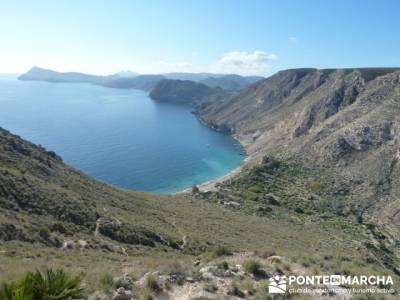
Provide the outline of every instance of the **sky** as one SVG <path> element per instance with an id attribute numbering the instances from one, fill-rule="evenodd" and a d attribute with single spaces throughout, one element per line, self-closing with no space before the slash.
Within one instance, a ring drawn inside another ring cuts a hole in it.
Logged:
<path id="1" fill-rule="evenodd" d="M 0 0 L 0 73 L 22 73 L 35 66 L 62 71 L 78 71 L 96 74 L 111 74 L 123 70 L 129 70 L 144 74 L 174 72 L 212 72 L 267 76 L 283 69 L 304 67 L 327 68 L 400 66 L 400 25 L 399 20 L 400 0 L 282 0 L 278 1 L 258 0 L 112 0 L 107 1 L 49 0 Z"/>

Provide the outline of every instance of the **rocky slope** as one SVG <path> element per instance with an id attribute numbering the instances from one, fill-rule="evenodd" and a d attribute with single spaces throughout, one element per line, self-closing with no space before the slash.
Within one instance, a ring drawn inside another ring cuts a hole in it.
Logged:
<path id="1" fill-rule="evenodd" d="M 189 261 L 191 266 L 199 254 L 201 259 L 218 246 L 224 245 L 240 253 L 262 249 L 275 252 L 296 269 L 295 257 L 305 256 L 303 266 L 310 269 L 320 265 L 321 270 L 308 270 L 309 273 L 340 274 L 364 274 L 387 272 L 399 275 L 400 240 L 399 235 L 400 216 L 398 150 L 400 71 L 396 69 L 356 69 L 333 70 L 300 69 L 280 72 L 238 93 L 215 93 L 198 108 L 199 117 L 215 129 L 230 132 L 244 144 L 250 156 L 249 163 L 238 176 L 220 184 L 214 192 L 194 191 L 194 195 L 159 196 L 123 190 L 99 182 L 64 164 L 57 155 L 0 129 L 0 273 L 11 279 L 31 268 L 51 264 L 77 271 L 87 271 L 87 280 L 94 286 L 106 282 L 98 276 L 107 272 L 119 276 L 127 270 L 159 271 L 170 260 Z M 197 269 L 184 282 L 185 291 L 175 286 L 171 292 L 191 294 L 188 289 L 199 287 L 198 281 L 192 281 Z M 229 288 L 221 286 L 214 298 L 229 294 Z M 296 271 L 280 269 L 283 274 Z"/>
<path id="2" fill-rule="evenodd" d="M 310 243 L 315 245 L 318 255 L 342 253 L 357 260 L 370 256 L 368 248 L 361 242 L 365 240 L 365 230 L 361 228 L 357 236 L 346 230 L 339 229 L 317 216 L 305 217 L 287 210 L 287 217 L 268 217 L 243 210 L 226 200 L 219 199 L 226 204 L 216 203 L 199 195 L 184 195 L 162 196 L 123 190 L 97 181 L 66 165 L 58 155 L 24 140 L 0 128 L 0 281 L 19 277 L 24 271 L 45 266 L 59 266 L 76 272 L 84 270 L 87 281 L 94 286 L 102 284 L 99 276 L 108 273 L 118 275 L 129 263 L 148 271 L 153 270 L 170 260 L 184 261 L 191 260 L 197 255 L 203 255 L 215 248 L 223 246 L 236 251 L 253 251 L 257 249 L 265 249 L 292 257 L 307 252 Z M 308 228 L 305 233 L 300 223 Z M 143 267 L 143 261 L 147 261 L 148 265 Z M 329 240 L 322 239 L 328 234 Z"/>
<path id="3" fill-rule="evenodd" d="M 19 138 L 0 128 L 0 229 L 0 240 L 5 241 L 19 240 L 31 243 L 41 243 L 45 245 L 57 247 L 68 246 L 67 241 L 82 239 L 91 247 L 99 247 L 99 243 L 93 240 L 94 235 L 100 235 L 109 240 L 130 245 L 145 245 L 150 246 L 163 245 L 174 248 L 179 248 L 178 244 L 167 234 L 158 233 L 143 224 L 140 225 L 124 221 L 123 210 L 131 205 L 136 210 L 146 210 L 141 202 L 145 197 L 139 194 L 130 194 L 98 182 L 64 164 L 61 159 L 53 152 L 49 152 L 39 146 L 34 145 Z"/>
<path id="4" fill-rule="evenodd" d="M 307 275 L 314 275 L 315 270 L 309 268 L 309 262 L 301 257 L 291 260 L 270 252 L 256 251 L 258 252 L 226 253 L 210 260 L 202 257 L 194 261 L 192 266 L 177 265 L 166 272 L 155 271 L 146 273 L 138 278 L 128 273 L 109 279 L 109 290 L 97 290 L 90 295 L 88 299 L 153 299 L 157 300 L 170 299 L 192 300 L 197 299 L 230 299 L 234 300 L 245 299 L 259 300 L 274 299 L 309 299 L 322 300 L 373 299 L 397 299 L 397 293 L 388 293 L 381 295 L 368 294 L 368 298 L 351 292 L 343 286 L 323 285 L 307 285 L 308 289 L 316 291 L 304 297 L 293 295 L 273 295 L 268 292 L 269 279 L 275 274 L 281 274 L 288 273 L 302 276 Z M 330 256 L 327 256 L 318 261 L 320 267 L 319 271 L 323 272 L 329 265 L 334 264 L 342 265 L 343 263 Z"/>
<path id="5" fill-rule="evenodd" d="M 283 162 L 297 162 L 306 167 L 320 167 L 327 171 L 331 170 L 336 178 L 348 184 L 348 197 L 338 213 L 355 217 L 360 223 L 383 227 L 386 233 L 385 239 L 392 247 L 394 252 L 399 256 L 400 226 L 399 149 L 398 135 L 400 128 L 400 69 L 339 69 L 335 70 L 299 69 L 282 71 L 230 97 L 222 97 L 217 101 L 204 102 L 199 111 L 200 118 L 214 128 L 230 132 L 245 145 L 253 164 L 260 162 L 264 155 L 272 156 Z M 323 182 L 323 178 L 316 180 Z"/>

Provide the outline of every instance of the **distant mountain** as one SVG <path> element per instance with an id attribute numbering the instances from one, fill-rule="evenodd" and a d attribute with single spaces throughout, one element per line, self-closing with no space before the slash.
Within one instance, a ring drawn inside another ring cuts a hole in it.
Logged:
<path id="1" fill-rule="evenodd" d="M 210 96 L 222 92 L 222 90 L 218 88 L 212 88 L 204 84 L 187 80 L 178 80 L 164 79 L 157 84 L 150 93 L 150 97 L 155 100 L 166 102 L 183 103 L 192 104 L 196 104 L 200 103 Z"/>
<path id="2" fill-rule="evenodd" d="M 200 81 L 200 82 L 205 84 L 211 87 L 219 87 L 225 90 L 234 91 L 238 91 L 245 88 L 258 81 L 264 79 L 263 77 L 257 76 L 252 76 L 246 77 L 238 75 L 232 74 L 228 74 L 230 75 L 225 75 L 218 77 L 209 77 Z"/>
<path id="3" fill-rule="evenodd" d="M 87 74 L 76 72 L 58 72 L 51 70 L 41 68 L 37 67 L 34 67 L 27 72 L 28 73 L 23 74 L 18 77 L 19 80 L 31 80 L 38 81 L 59 82 L 82 83 L 87 83 L 100 84 L 112 77 L 113 76 L 100 76 Z"/>
<path id="4" fill-rule="evenodd" d="M 26 73 L 18 77 L 19 80 L 31 80 L 38 81 L 57 82 L 80 83 L 89 83 L 114 88 L 129 88 L 149 91 L 161 80 L 166 78 L 161 75 L 139 75 L 136 73 L 129 71 L 122 71 L 113 75 L 103 76 L 92 75 L 76 72 L 58 72 L 37 67 L 34 67 Z"/>
<path id="5" fill-rule="evenodd" d="M 204 73 L 187 73 L 179 72 L 176 72 L 172 73 L 168 73 L 162 74 L 168 79 L 181 80 L 200 81 L 211 77 L 215 78 L 219 77 L 224 76 L 224 74 Z"/>
<path id="6" fill-rule="evenodd" d="M 138 89 L 147 91 L 151 91 L 161 80 L 165 79 L 165 77 L 161 75 L 139 75 L 135 77 L 123 77 L 125 78 L 118 77 L 110 79 L 100 84 L 107 87 L 116 88 L 127 88 Z"/>
<path id="7" fill-rule="evenodd" d="M 225 90 L 232 91 L 237 91 L 241 89 L 245 88 L 254 83 L 265 78 L 260 76 L 242 76 L 234 74 L 226 74 L 204 73 L 167 73 L 163 74 L 167 79 L 182 80 L 188 80 L 203 83 L 211 87 L 219 87 Z"/>
<path id="8" fill-rule="evenodd" d="M 129 77 L 135 77 L 141 74 L 131 71 L 127 70 L 123 70 L 115 74 L 116 75 L 120 77 L 126 78 Z"/>
<path id="9" fill-rule="evenodd" d="M 129 88 L 150 91 L 163 79 L 198 82 L 212 88 L 220 88 L 229 91 L 237 91 L 247 87 L 259 80 L 264 77 L 252 76 L 243 76 L 232 74 L 226 75 L 222 74 L 204 73 L 173 73 L 149 75 L 143 75 L 130 71 L 121 71 L 113 75 L 103 76 L 86 74 L 77 72 L 59 72 L 38 67 L 34 67 L 26 73 L 19 76 L 18 80 L 28 80 L 54 82 L 83 83 L 89 83 L 114 88 Z"/>

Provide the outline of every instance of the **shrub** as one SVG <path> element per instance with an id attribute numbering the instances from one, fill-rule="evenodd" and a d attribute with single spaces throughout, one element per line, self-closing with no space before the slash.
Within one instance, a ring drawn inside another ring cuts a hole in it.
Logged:
<path id="1" fill-rule="evenodd" d="M 228 295 L 231 295 L 236 296 L 241 298 L 245 296 L 245 295 L 240 289 L 235 281 L 232 281 L 232 282 L 228 290 Z"/>
<path id="2" fill-rule="evenodd" d="M 217 267 L 214 267 L 210 269 L 210 271 L 214 276 L 219 277 L 225 277 L 225 270 L 221 269 Z"/>
<path id="3" fill-rule="evenodd" d="M 198 187 L 199 186 L 194 185 L 192 188 L 192 194 L 198 194 L 200 191 Z"/>
<path id="4" fill-rule="evenodd" d="M 323 186 L 321 182 L 318 180 L 315 180 L 311 181 L 308 185 L 310 189 L 314 192 L 318 192 L 322 190 Z"/>
<path id="5" fill-rule="evenodd" d="M 249 190 L 247 190 L 243 192 L 242 193 L 243 200 L 244 199 L 248 201 L 256 201 L 258 197 L 259 196 L 255 193 Z"/>
<path id="6" fill-rule="evenodd" d="M 277 254 L 274 251 L 270 250 L 264 250 L 262 251 L 256 251 L 255 254 L 256 255 L 260 257 L 261 258 L 265 259 L 275 255 Z"/>
<path id="7" fill-rule="evenodd" d="M 297 207 L 293 210 L 297 213 L 302 214 L 304 213 L 304 209 L 300 207 Z"/>
<path id="8" fill-rule="evenodd" d="M 162 266 L 158 267 L 158 270 L 163 274 L 169 274 L 171 283 L 175 283 L 179 285 L 182 285 L 185 281 L 186 277 L 187 277 L 191 276 L 193 272 L 192 267 L 186 264 L 179 260 L 171 259 L 170 259 Z"/>
<path id="9" fill-rule="evenodd" d="M 232 255 L 232 251 L 231 251 L 225 246 L 218 246 L 215 250 L 214 248 L 213 254 L 214 252 L 215 257 L 219 257 L 223 256 Z"/>
<path id="10" fill-rule="evenodd" d="M 103 289 L 108 290 L 112 288 L 113 284 L 113 276 L 107 273 L 108 274 L 104 274 L 100 279 L 100 283 L 103 288 Z"/>
<path id="11" fill-rule="evenodd" d="M 204 282 L 203 289 L 206 291 L 212 293 L 216 292 L 218 289 L 216 285 L 212 283 L 208 282 L 206 282 L 205 284 Z"/>
<path id="12" fill-rule="evenodd" d="M 210 261 L 219 257 L 232 255 L 232 252 L 228 247 L 224 246 L 217 246 L 216 248 L 208 250 L 209 251 L 204 252 L 201 256 L 204 261 Z"/>
<path id="13" fill-rule="evenodd" d="M 238 284 L 241 290 L 244 290 L 250 292 L 248 293 L 253 293 L 254 291 L 254 281 L 248 278 L 241 280 Z"/>
<path id="14" fill-rule="evenodd" d="M 255 208 L 257 209 L 256 210 L 255 213 L 260 216 L 262 216 L 272 212 L 273 210 L 272 208 L 267 206 L 263 207 L 264 206 L 259 206 Z"/>
<path id="15" fill-rule="evenodd" d="M 145 288 L 138 290 L 137 299 L 140 300 L 152 300 L 154 299 L 150 290 L 146 288 Z"/>
<path id="16" fill-rule="evenodd" d="M 27 282 L 32 286 L 34 293 L 36 299 L 55 299 L 60 300 L 81 299 L 84 297 L 83 292 L 84 291 L 81 285 L 81 276 L 71 277 L 61 269 L 57 270 L 47 269 L 44 273 L 37 271 L 28 275 Z"/>
<path id="17" fill-rule="evenodd" d="M 36 299 L 40 300 L 45 299 L 70 300 L 75 299 L 83 299 L 84 297 L 83 293 L 84 291 L 81 285 L 81 276 L 71 277 L 62 270 L 57 270 L 47 269 L 44 273 L 37 271 L 34 273 L 27 273 L 19 282 L 10 284 L 3 284 L 0 290 L 0 300 L 32 300 Z"/>
<path id="18" fill-rule="evenodd" d="M 130 290 L 133 288 L 134 282 L 133 278 L 127 275 L 126 275 L 112 279 L 112 286 L 116 289 L 123 287 L 125 290 Z"/>
<path id="19" fill-rule="evenodd" d="M 257 300 L 272 300 L 272 294 L 271 296 L 268 292 L 268 288 L 264 287 L 262 287 L 257 290 L 254 296 L 254 299 Z"/>
<path id="20" fill-rule="evenodd" d="M 193 270 L 191 273 L 192 278 L 196 281 L 201 281 L 203 279 L 203 275 L 202 272 L 201 272 L 198 270 Z"/>
<path id="21" fill-rule="evenodd" d="M 254 275 L 258 275 L 258 274 L 262 273 L 262 266 L 260 262 L 256 260 L 250 259 L 245 261 L 244 261 L 242 265 L 245 271 Z"/>
<path id="22" fill-rule="evenodd" d="M 153 292 L 155 293 L 159 293 L 162 289 L 159 284 L 158 279 L 153 275 L 148 275 L 145 282 L 146 289 L 147 288 Z"/>
<path id="23" fill-rule="evenodd" d="M 39 236 L 44 239 L 47 240 L 50 238 L 50 232 L 48 228 L 43 226 L 38 229 Z"/>
<path id="24" fill-rule="evenodd" d="M 228 262 L 224 261 L 221 262 L 217 264 L 218 269 L 227 270 L 229 269 L 229 265 Z"/>
<path id="25" fill-rule="evenodd" d="M 33 290 L 28 286 L 21 282 L 22 283 L 14 284 L 16 283 L 9 284 L 3 283 L 1 287 L 0 288 L 0 299 L 3 300 L 30 300 L 34 299 Z"/>

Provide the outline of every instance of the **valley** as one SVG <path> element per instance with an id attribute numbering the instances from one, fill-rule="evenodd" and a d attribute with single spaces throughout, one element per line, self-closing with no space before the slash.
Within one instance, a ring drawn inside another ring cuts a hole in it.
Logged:
<path id="1" fill-rule="evenodd" d="M 156 271 L 160 281 L 178 272 L 184 274 L 183 286 L 204 285 L 204 267 L 210 265 L 215 268 L 230 257 L 244 269 L 246 264 L 236 257 L 244 256 L 260 262 L 263 272 L 310 274 L 317 272 L 360 275 L 367 272 L 392 275 L 397 284 L 399 273 L 398 191 L 396 187 L 398 150 L 397 144 L 400 75 L 398 69 L 372 69 L 298 69 L 282 71 L 237 92 L 227 92 L 209 95 L 196 105 L 196 115 L 211 128 L 232 134 L 246 149 L 249 159 L 236 176 L 215 184 L 212 190 L 194 187 L 191 192 L 173 195 L 157 195 L 124 190 L 101 183 L 66 165 L 58 155 L 25 141 L 5 130 L 1 130 L 1 184 L 0 197 L 2 236 L 2 266 L 6 271 L 15 266 L 5 279 L 13 279 L 32 267 L 17 262 L 27 260 L 38 266 L 60 266 L 75 274 L 83 269 L 91 292 L 105 288 L 99 275 L 121 276 L 124 272 L 137 279 L 138 290 L 142 276 Z M 256 279 L 248 269 L 244 276 L 256 284 L 259 294 L 265 288 L 266 278 Z M 222 285 L 206 297 L 231 295 Z M 163 291 L 170 294 L 179 289 L 179 284 L 169 288 L 163 282 Z M 214 275 L 231 284 L 236 275 Z M 240 286 L 238 290 L 255 299 L 258 293 L 248 294 L 249 288 Z M 219 247 L 226 248 L 220 255 L 214 255 Z M 390 294 L 387 299 L 395 299 L 397 294 Z M 96 263 L 98 256 L 102 257 L 101 264 Z M 338 300 L 341 295 L 330 295 Z M 195 274 L 203 273 L 198 279 Z"/>

